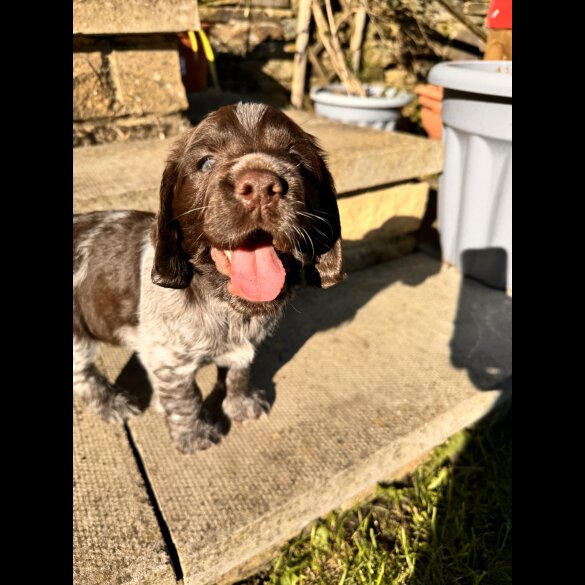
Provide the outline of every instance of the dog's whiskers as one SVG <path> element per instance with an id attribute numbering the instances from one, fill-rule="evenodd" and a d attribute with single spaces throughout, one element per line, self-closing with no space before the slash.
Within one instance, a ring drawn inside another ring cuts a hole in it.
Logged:
<path id="1" fill-rule="evenodd" d="M 173 221 L 189 213 L 206 209 L 211 207 L 210 205 L 206 205 L 206 206 L 199 207 L 191 209 L 174 217 L 169 221 Z"/>
<path id="2" fill-rule="evenodd" d="M 318 220 L 322 221 L 328 225 L 328 226 L 332 231 L 332 228 L 330 222 L 322 217 L 321 217 L 316 214 L 305 211 L 297 211 L 298 214 L 306 217 L 318 219 Z"/>
<path id="3" fill-rule="evenodd" d="M 312 255 L 314 258 L 316 254 L 315 252 L 315 248 L 313 244 L 313 242 L 309 234 L 305 228 L 299 227 L 300 230 L 304 240 L 309 243 L 312 249 Z M 306 234 L 306 239 L 305 237 Z"/>

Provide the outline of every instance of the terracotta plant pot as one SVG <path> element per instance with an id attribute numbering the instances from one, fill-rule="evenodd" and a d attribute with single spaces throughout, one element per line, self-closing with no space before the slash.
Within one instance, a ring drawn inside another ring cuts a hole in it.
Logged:
<path id="1" fill-rule="evenodd" d="M 440 140 L 442 135 L 442 110 L 443 88 L 438 86 L 426 84 L 416 86 L 415 92 L 418 96 L 418 99 L 421 106 L 421 121 L 424 129 L 430 138 Z"/>

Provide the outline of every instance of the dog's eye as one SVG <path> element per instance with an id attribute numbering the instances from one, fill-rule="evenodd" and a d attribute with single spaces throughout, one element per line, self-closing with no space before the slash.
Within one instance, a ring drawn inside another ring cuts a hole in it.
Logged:
<path id="1" fill-rule="evenodd" d="M 215 164 L 215 160 L 214 158 L 209 156 L 202 160 L 199 165 L 199 171 L 204 172 L 208 171 Z"/>

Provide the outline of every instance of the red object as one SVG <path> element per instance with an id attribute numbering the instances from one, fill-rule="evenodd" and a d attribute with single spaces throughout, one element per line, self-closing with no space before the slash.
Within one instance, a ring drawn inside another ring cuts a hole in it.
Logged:
<path id="1" fill-rule="evenodd" d="M 194 54 L 190 39 L 186 33 L 178 33 L 179 43 L 179 56 L 181 68 L 181 75 L 183 83 L 187 92 L 192 92 L 201 90 L 207 88 L 208 70 L 208 65 L 203 50 L 201 42 L 198 37 L 198 51 Z"/>
<path id="2" fill-rule="evenodd" d="M 512 0 L 490 0 L 486 23 L 487 28 L 496 29 L 512 29 Z"/>

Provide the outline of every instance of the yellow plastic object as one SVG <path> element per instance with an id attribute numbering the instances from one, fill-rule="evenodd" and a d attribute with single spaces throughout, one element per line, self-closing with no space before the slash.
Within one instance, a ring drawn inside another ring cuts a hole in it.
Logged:
<path id="1" fill-rule="evenodd" d="M 198 45 L 196 36 L 194 32 L 195 31 L 188 31 L 188 36 L 191 42 L 192 48 L 194 53 L 197 53 L 198 49 Z"/>
<path id="2" fill-rule="evenodd" d="M 205 31 L 202 29 L 198 31 L 201 41 L 203 48 L 204 53 L 208 62 L 211 75 L 214 86 L 216 89 L 220 89 L 220 87 L 215 64 L 215 59 L 213 51 L 210 43 Z"/>
<path id="3" fill-rule="evenodd" d="M 214 54 L 210 43 L 205 31 L 202 29 L 198 31 L 206 58 L 207 58 L 208 62 L 213 63 L 215 60 Z"/>

